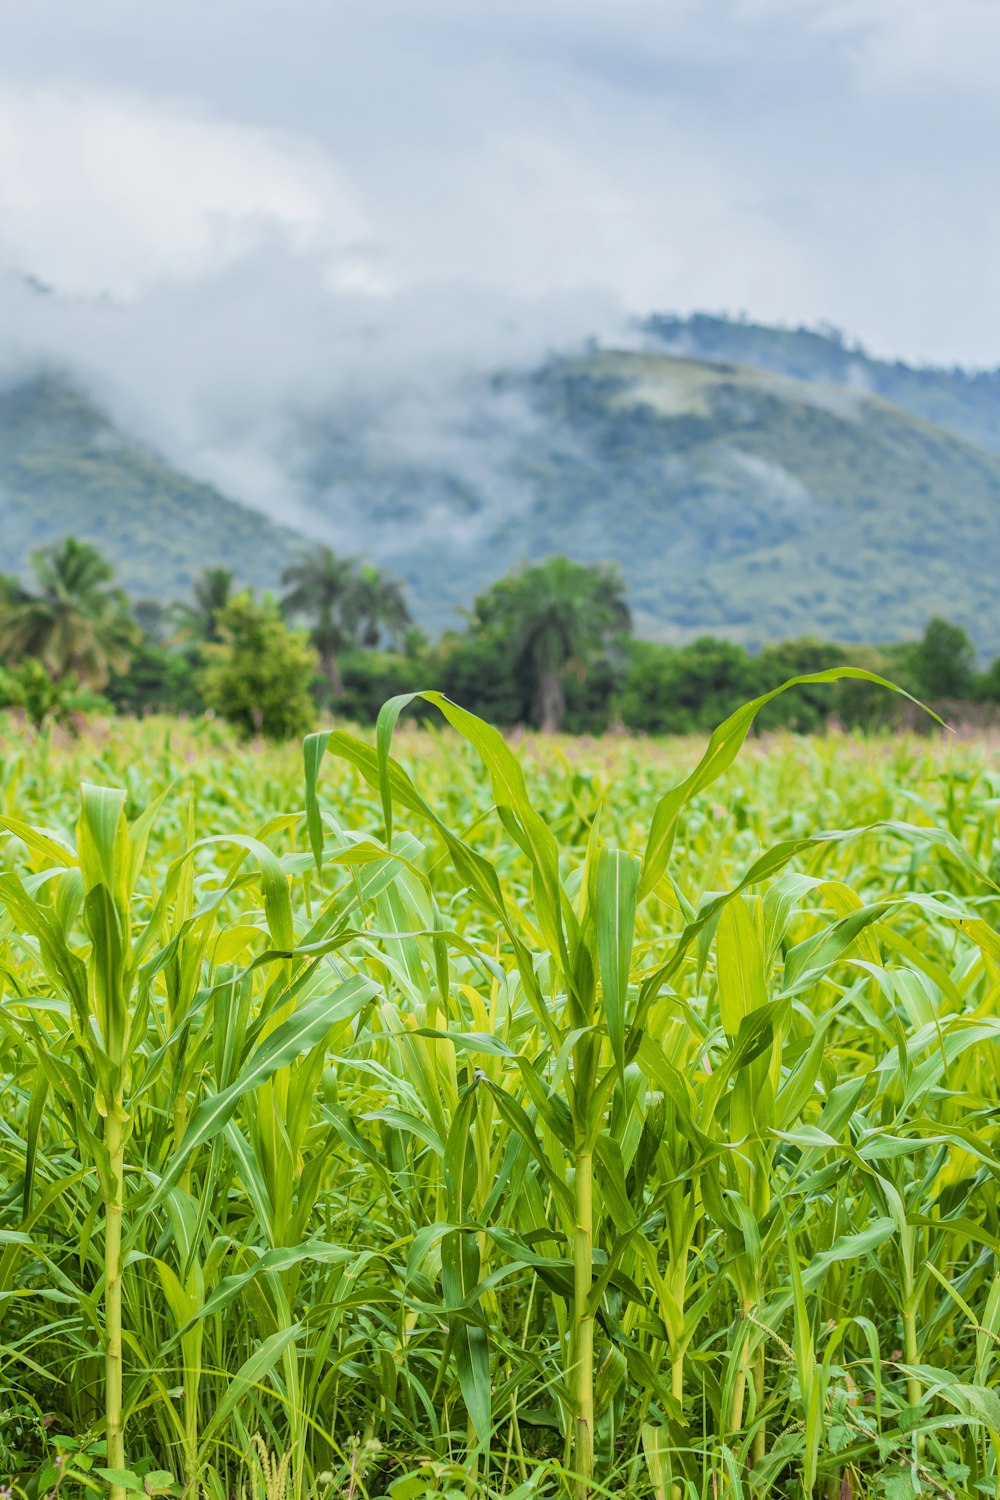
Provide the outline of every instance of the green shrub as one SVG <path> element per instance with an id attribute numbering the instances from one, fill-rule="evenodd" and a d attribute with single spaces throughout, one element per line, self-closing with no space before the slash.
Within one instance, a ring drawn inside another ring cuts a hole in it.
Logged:
<path id="1" fill-rule="evenodd" d="M 198 687 L 198 676 L 202 663 L 196 649 L 174 650 L 146 639 L 134 650 L 128 671 L 111 679 L 106 696 L 118 712 L 139 716 L 152 712 L 190 715 L 203 712 L 205 705 Z"/>
<path id="2" fill-rule="evenodd" d="M 0 667 L 0 708 L 18 709 L 39 729 L 47 720 L 74 729 L 80 715 L 110 711 L 111 706 L 107 699 L 89 689 L 79 687 L 73 673 L 56 680 L 49 676 L 41 662 L 32 656 L 16 664 Z"/>
<path id="3" fill-rule="evenodd" d="M 198 677 L 198 688 L 207 706 L 227 719 L 247 735 L 259 734 L 274 739 L 290 739 L 307 731 L 314 721 L 315 711 L 310 689 L 319 661 L 304 632 L 288 628 L 276 603 L 269 598 L 257 603 L 247 591 L 234 597 L 218 616 L 219 644 L 206 644 L 202 649 L 207 664 Z"/>

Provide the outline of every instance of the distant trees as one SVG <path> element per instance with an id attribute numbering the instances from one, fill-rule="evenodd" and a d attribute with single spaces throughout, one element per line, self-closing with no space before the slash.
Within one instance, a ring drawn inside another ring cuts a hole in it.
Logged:
<path id="1" fill-rule="evenodd" d="M 929 701 L 969 699 L 973 694 L 975 671 L 975 653 L 973 645 L 964 628 L 935 616 L 928 624 L 921 639 L 907 650 L 908 665 L 913 675 L 916 693 Z"/>
<path id="2" fill-rule="evenodd" d="M 357 559 L 340 556 L 326 545 L 302 551 L 297 561 L 286 568 L 281 578 L 286 590 L 282 598 L 282 608 L 289 619 L 300 620 L 308 626 L 331 701 L 339 701 L 344 694 L 341 659 L 345 652 L 357 646 L 375 648 L 385 635 L 398 641 L 411 621 L 402 586 L 387 578 L 371 565 L 360 565 Z"/>
<path id="3" fill-rule="evenodd" d="M 113 567 L 89 544 L 68 536 L 62 541 L 39 550 L 31 555 L 36 589 L 7 582 L 0 600 L 0 658 L 14 664 L 30 658 L 39 661 L 55 682 L 72 675 L 80 684 L 99 689 L 105 686 L 112 674 L 126 669 L 139 632 L 130 615 L 126 596 L 114 583 Z"/>
<path id="4" fill-rule="evenodd" d="M 647 641 L 633 641 L 628 653 L 627 665 L 617 704 L 625 726 L 647 733 L 666 734 L 689 734 L 701 728 L 706 717 L 717 723 L 739 703 L 754 695 L 756 683 L 751 687 L 751 659 L 745 649 L 734 642 L 705 637 L 684 648 L 674 648 Z"/>
<path id="5" fill-rule="evenodd" d="M 172 606 L 171 613 L 180 639 L 200 644 L 217 642 L 220 638 L 219 620 L 234 593 L 234 573 L 225 566 L 205 567 L 193 583 L 191 601 L 178 602 Z"/>
<path id="6" fill-rule="evenodd" d="M 225 567 L 206 568 L 195 581 L 189 601 L 165 606 L 149 598 L 129 603 L 106 560 L 89 544 L 70 538 L 32 555 L 33 581 L 0 576 L 0 708 L 15 708 L 36 724 L 54 720 L 73 728 L 84 711 L 197 715 L 209 707 L 247 733 L 292 738 L 310 726 L 317 705 L 336 703 L 338 717 L 371 724 L 385 699 L 429 683 L 499 727 L 530 724 L 548 731 L 598 734 L 613 724 L 647 734 L 704 733 L 743 703 L 791 678 L 850 663 L 890 678 L 918 698 L 941 707 L 945 717 L 990 721 L 1000 703 L 1000 658 L 979 672 L 968 633 L 955 623 L 934 617 L 918 641 L 884 646 L 845 646 L 810 638 L 772 643 L 754 652 L 733 641 L 705 636 L 680 646 L 633 639 L 621 575 L 612 567 L 580 565 L 560 556 L 503 577 L 476 597 L 463 629 L 448 631 L 433 645 L 412 623 L 402 585 L 368 564 L 318 546 L 286 569 L 281 599 L 237 592 L 233 574 Z M 766 707 L 759 719 L 760 730 L 819 731 L 831 723 L 860 728 L 931 728 L 921 711 L 863 681 L 810 684 Z"/>
<path id="7" fill-rule="evenodd" d="M 404 586 L 399 581 L 389 578 L 370 564 L 360 564 L 356 572 L 352 609 L 356 647 L 368 650 L 375 649 L 388 642 L 402 644 L 413 622 L 406 602 Z"/>
<path id="8" fill-rule="evenodd" d="M 610 566 L 583 566 L 560 556 L 502 579 L 476 598 L 470 618 L 472 629 L 502 644 L 515 673 L 523 676 L 529 689 L 533 722 L 546 733 L 562 730 L 566 709 L 565 677 L 571 671 L 583 676 L 594 661 L 631 628 L 623 581 L 617 569 Z"/>

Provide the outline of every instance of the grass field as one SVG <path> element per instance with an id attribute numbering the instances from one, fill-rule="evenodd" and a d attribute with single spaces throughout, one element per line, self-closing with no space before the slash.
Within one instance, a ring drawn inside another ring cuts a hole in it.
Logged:
<path id="1" fill-rule="evenodd" d="M 379 739 L 313 736 L 302 750 L 239 747 L 215 728 L 118 721 L 75 742 L 0 735 L 0 1470 L 15 1495 L 321 1496 L 552 1495 L 835 1497 L 998 1494 L 1000 1294 L 998 1166 L 1000 771 L 991 745 L 938 740 L 751 740 L 734 760 L 749 716 L 703 742 L 504 740 L 454 709 L 443 733 L 383 725 Z"/>

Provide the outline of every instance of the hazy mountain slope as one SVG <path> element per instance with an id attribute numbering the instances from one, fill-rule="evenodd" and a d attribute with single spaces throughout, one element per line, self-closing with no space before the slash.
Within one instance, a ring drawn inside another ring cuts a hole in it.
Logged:
<path id="1" fill-rule="evenodd" d="M 518 563 L 559 552 L 581 559 L 620 562 L 641 632 L 679 640 L 710 631 L 757 643 L 807 633 L 848 641 L 899 639 L 917 634 L 933 612 L 963 622 L 983 652 L 1000 652 L 1000 456 L 861 390 L 720 362 L 632 352 L 597 351 L 583 358 L 556 359 L 537 371 L 479 380 L 440 406 L 433 382 L 420 391 L 419 421 L 397 401 L 317 411 L 299 417 L 287 450 L 288 488 L 313 532 L 347 552 L 365 554 L 408 582 L 415 615 L 431 632 L 453 625 L 476 591 Z M 69 531 L 92 539 L 114 559 L 131 591 L 167 599 L 183 593 L 200 567 L 225 562 L 246 582 L 273 587 L 297 537 L 174 471 L 58 380 L 35 380 L 0 394 L 0 569 L 21 568 L 31 547 Z"/>
<path id="2" fill-rule="evenodd" d="M 532 376 L 499 379 L 470 395 L 464 420 L 420 462 L 394 451 L 388 422 L 370 439 L 363 419 L 339 420 L 336 413 L 302 436 L 301 450 L 313 456 L 297 477 L 310 488 L 312 511 L 343 547 L 364 546 L 409 581 L 420 618 L 437 628 L 481 586 L 517 562 L 561 551 L 583 560 L 616 559 L 622 566 L 641 630 L 675 639 L 713 631 L 755 642 L 811 632 L 850 641 L 898 638 L 919 633 L 931 613 L 942 612 L 964 623 L 984 650 L 1000 649 L 1000 606 L 993 587 L 1000 556 L 1000 457 L 866 393 L 726 364 L 638 353 L 598 352 L 586 358 L 554 361 Z"/>
<path id="3" fill-rule="evenodd" d="M 702 314 L 684 318 L 662 313 L 648 318 L 642 327 L 665 352 L 738 363 L 802 379 L 843 385 L 880 396 L 914 414 L 941 424 L 993 451 L 1000 452 L 1000 370 L 974 371 L 917 366 L 874 358 L 857 345 L 849 345 L 837 330 L 786 329 Z"/>
<path id="4" fill-rule="evenodd" d="M 675 633 L 717 628 L 753 642 L 809 631 L 849 640 L 896 638 L 918 632 L 933 611 L 964 621 L 985 649 L 1000 649 L 1000 611 L 993 582 L 1000 559 L 1000 459 L 950 433 L 864 394 L 730 366 L 631 354 L 606 354 L 548 373 L 545 395 L 567 424 L 588 433 L 591 452 L 603 471 L 601 483 L 569 493 L 549 486 L 541 511 L 561 520 L 591 553 L 620 557 L 637 607 Z"/>
<path id="5" fill-rule="evenodd" d="M 62 379 L 41 376 L 0 391 L 0 572 L 25 572 L 30 550 L 70 533 L 93 542 L 115 563 L 121 583 L 133 594 L 166 600 L 183 596 L 202 565 L 219 564 L 231 567 L 241 582 L 260 587 L 276 587 L 282 567 L 302 539 L 259 514 L 176 472 L 168 463 L 118 430 L 90 401 Z"/>

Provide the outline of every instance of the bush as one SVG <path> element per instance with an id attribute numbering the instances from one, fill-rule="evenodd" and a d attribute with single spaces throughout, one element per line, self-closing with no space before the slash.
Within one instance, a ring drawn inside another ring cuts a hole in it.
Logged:
<path id="1" fill-rule="evenodd" d="M 234 597 L 218 615 L 219 643 L 201 647 L 207 664 L 199 675 L 197 686 L 207 706 L 225 717 L 246 735 L 260 734 L 275 739 L 290 739 L 307 733 L 314 723 L 315 711 L 310 689 L 319 661 L 304 632 L 292 630 L 285 623 L 277 604 L 269 597 L 257 603 L 247 591 Z"/>
<path id="2" fill-rule="evenodd" d="M 107 689 L 107 697 L 118 712 L 139 717 L 151 712 L 194 715 L 202 712 L 205 706 L 197 684 L 201 662 L 197 650 L 175 651 L 147 639 L 135 649 L 128 671 L 111 679 Z"/>
<path id="3" fill-rule="evenodd" d="M 374 723 L 383 704 L 392 697 L 437 684 L 434 672 L 429 672 L 422 657 L 410 657 L 400 653 L 359 650 L 347 654 L 341 662 L 342 696 L 333 707 L 336 717 L 362 724 Z M 410 717 L 426 718 L 431 711 L 424 705 L 415 704 Z"/>
<path id="4" fill-rule="evenodd" d="M 690 734 L 716 725 L 745 700 L 758 692 L 758 667 L 743 646 L 711 637 L 704 637 L 682 648 L 635 640 L 629 646 L 625 678 L 617 705 L 625 726 L 650 734 Z"/>
<path id="5" fill-rule="evenodd" d="M 74 729 L 80 715 L 112 710 L 109 701 L 92 690 L 79 687 L 75 675 L 69 674 L 57 680 L 51 678 L 38 658 L 28 657 L 18 664 L 0 667 L 0 709 L 11 708 L 21 712 L 39 729 L 47 720 Z"/>
<path id="6" fill-rule="evenodd" d="M 757 693 L 765 693 L 794 677 L 822 672 L 846 663 L 849 655 L 843 647 L 805 637 L 764 647 L 754 660 L 758 675 Z M 837 709 L 839 691 L 845 683 L 804 686 L 775 700 L 761 712 L 759 723 L 762 730 L 784 728 L 800 733 L 821 732 Z"/>
<path id="7" fill-rule="evenodd" d="M 495 724 L 508 727 L 528 722 L 530 718 L 532 684 L 527 678 L 518 679 L 512 655 L 504 643 L 490 634 L 446 635 L 435 654 L 436 676 L 445 694 L 463 707 Z"/>
<path id="8" fill-rule="evenodd" d="M 940 618 L 934 618 L 928 624 L 920 641 L 908 650 L 917 694 L 928 701 L 963 700 L 972 696 L 974 675 L 974 647 L 963 628 Z"/>

